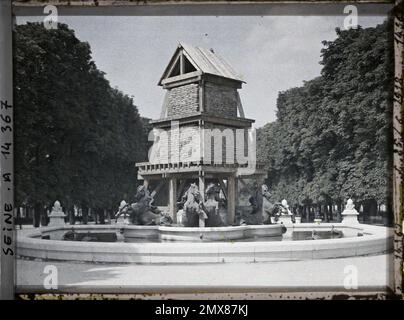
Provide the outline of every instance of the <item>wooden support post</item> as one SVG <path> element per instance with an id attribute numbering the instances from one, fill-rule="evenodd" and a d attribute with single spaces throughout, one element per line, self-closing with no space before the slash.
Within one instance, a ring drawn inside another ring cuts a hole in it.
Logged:
<path id="1" fill-rule="evenodd" d="M 155 197 L 159 192 L 164 185 L 165 185 L 166 181 L 165 179 L 162 179 L 157 186 L 150 194 L 150 195 L 152 198 L 150 202 L 150 205 L 152 205 L 155 199 Z M 150 193 L 150 190 L 149 191 Z"/>
<path id="2" fill-rule="evenodd" d="M 203 174 L 202 174 L 200 175 L 199 176 L 199 191 L 201 195 L 201 201 L 204 202 L 205 200 L 205 178 Z"/>
<path id="3" fill-rule="evenodd" d="M 185 69 L 184 56 L 182 51 L 181 50 L 180 57 L 180 73 L 181 75 L 185 73 Z"/>
<path id="4" fill-rule="evenodd" d="M 174 223 L 178 222 L 177 221 L 177 179 L 172 177 L 169 180 L 169 211 Z"/>
<path id="5" fill-rule="evenodd" d="M 242 184 L 244 188 L 247 186 L 245 181 L 243 179 L 239 178 L 238 181 Z"/>
<path id="6" fill-rule="evenodd" d="M 164 179 L 162 179 L 157 186 L 151 193 L 151 197 L 153 197 L 154 199 L 155 195 L 157 195 L 166 182 Z"/>
<path id="7" fill-rule="evenodd" d="M 261 215 L 261 219 L 263 219 L 265 216 L 263 202 L 262 186 L 263 186 L 265 180 L 263 177 L 259 176 L 257 178 L 257 191 L 256 189 L 257 200 L 256 198 L 258 208 Z M 262 223 L 262 220 L 261 221 Z"/>
<path id="8" fill-rule="evenodd" d="M 205 178 L 202 171 L 202 173 L 199 176 L 199 190 L 201 197 L 201 202 L 203 203 L 205 200 Z M 199 222 L 199 227 L 204 227 L 205 225 L 205 221 L 200 215 Z"/>
<path id="9" fill-rule="evenodd" d="M 228 225 L 233 225 L 235 221 L 235 209 L 236 195 L 236 191 L 235 184 L 236 186 L 235 178 L 234 176 L 230 176 L 229 175 L 227 184 L 228 188 L 228 192 L 227 211 L 228 209 L 227 216 L 227 221 Z"/>
<path id="10" fill-rule="evenodd" d="M 167 117 L 167 113 L 168 99 L 168 90 L 165 94 L 163 102 L 162 111 L 161 109 L 160 119 L 163 119 Z"/>
<path id="11" fill-rule="evenodd" d="M 205 96 L 204 98 L 205 86 L 205 81 L 203 80 L 201 80 L 199 86 L 199 110 L 200 112 L 204 112 Z"/>
<path id="12" fill-rule="evenodd" d="M 228 199 L 227 193 L 227 189 L 225 184 L 223 180 L 222 179 L 218 179 L 219 183 L 224 195 L 226 200 Z"/>
<path id="13" fill-rule="evenodd" d="M 240 179 L 236 178 L 235 179 L 234 181 L 235 185 L 234 187 L 235 191 L 235 208 L 237 208 L 238 204 L 239 193 L 238 186 L 238 180 Z"/>

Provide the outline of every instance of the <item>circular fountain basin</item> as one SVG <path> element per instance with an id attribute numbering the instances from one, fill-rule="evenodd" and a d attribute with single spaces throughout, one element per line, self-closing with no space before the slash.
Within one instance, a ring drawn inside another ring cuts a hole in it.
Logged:
<path id="1" fill-rule="evenodd" d="M 288 231 L 278 241 L 270 240 L 277 238 L 277 233 L 282 232 L 280 225 L 245 226 L 216 228 L 191 228 L 150 226 L 106 225 L 88 225 L 49 227 L 24 231 L 17 236 L 17 253 L 20 257 L 37 258 L 48 260 L 79 261 L 110 263 L 140 263 L 144 264 L 189 263 L 257 262 L 318 259 L 383 254 L 392 250 L 393 240 L 393 234 L 392 229 L 384 227 L 358 224 L 352 226 L 343 224 L 296 224 L 288 227 Z M 110 233 L 115 232 L 122 242 L 100 242 L 62 241 L 63 234 L 71 230 L 78 232 Z M 329 231 L 333 229 L 341 231 L 345 237 L 334 239 L 306 240 L 291 241 L 290 233 L 308 231 Z M 157 237 L 161 237 L 162 242 L 155 241 Z M 246 243 L 242 237 L 250 237 Z"/>
<path id="2" fill-rule="evenodd" d="M 274 225 L 254 225 L 238 226 L 216 227 L 205 227 L 201 228 L 197 227 L 192 228 L 188 227 L 162 226 L 125 226 L 123 229 L 123 233 L 125 242 L 137 242 L 141 239 L 153 239 L 163 241 L 205 242 L 220 241 L 234 241 L 259 237 L 278 237 L 282 235 L 282 226 L 278 224 Z"/>

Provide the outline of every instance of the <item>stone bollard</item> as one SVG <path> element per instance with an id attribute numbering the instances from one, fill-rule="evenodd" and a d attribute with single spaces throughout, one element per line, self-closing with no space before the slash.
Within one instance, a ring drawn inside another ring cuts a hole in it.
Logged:
<path id="1" fill-rule="evenodd" d="M 281 201 L 281 205 L 282 205 L 280 214 L 278 217 L 278 223 L 283 223 L 284 225 L 288 225 L 293 224 L 292 218 L 293 216 L 292 212 L 289 210 L 289 206 L 286 199 L 284 199 Z"/>
<path id="2" fill-rule="evenodd" d="M 123 224 L 130 224 L 129 218 L 127 214 L 125 213 L 124 213 L 116 219 L 115 220 L 116 223 Z M 118 212 L 124 208 L 127 204 L 125 200 L 122 200 L 119 206 L 118 211 Z"/>
<path id="3" fill-rule="evenodd" d="M 61 226 L 65 225 L 65 215 L 62 209 L 61 205 L 59 201 L 55 201 L 54 205 L 51 212 L 49 216 L 49 222 L 48 226 Z"/>
<path id="4" fill-rule="evenodd" d="M 357 210 L 356 210 L 352 199 L 348 199 L 345 209 L 341 214 L 342 216 L 342 223 L 345 224 L 359 224 L 358 217 L 359 214 Z"/>

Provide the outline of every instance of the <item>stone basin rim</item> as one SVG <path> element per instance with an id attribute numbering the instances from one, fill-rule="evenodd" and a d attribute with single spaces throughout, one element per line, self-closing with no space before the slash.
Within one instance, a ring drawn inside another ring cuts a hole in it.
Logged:
<path id="1" fill-rule="evenodd" d="M 124 225 L 97 225 L 46 227 L 41 230 L 29 230 L 17 236 L 17 256 L 27 258 L 37 258 L 47 261 L 75 261 L 93 263 L 100 263 L 125 264 L 129 263 L 144 264 L 174 264 L 227 263 L 245 263 L 283 261 L 309 260 L 382 254 L 392 251 L 392 245 L 393 229 L 389 228 L 364 225 L 349 226 L 340 224 L 331 224 L 318 226 L 317 224 L 307 225 L 302 224 L 292 229 L 303 229 L 315 227 L 319 230 L 334 227 L 341 229 L 349 228 L 362 231 L 370 234 L 360 237 L 351 237 L 335 239 L 304 240 L 292 241 L 260 241 L 242 242 L 238 241 L 218 242 L 166 242 L 154 243 L 150 242 L 136 243 L 79 242 L 75 241 L 49 240 L 39 238 L 42 232 L 77 230 L 91 229 L 96 230 L 108 230 L 118 232 Z M 153 225 L 153 229 L 160 228 Z"/>
<path id="2" fill-rule="evenodd" d="M 362 225 L 351 226 L 339 224 L 323 224 L 321 227 L 316 224 L 308 225 L 301 224 L 293 227 L 293 230 L 298 229 L 303 229 L 317 227 L 320 229 L 328 229 L 333 226 L 342 229 L 347 228 L 361 230 L 366 234 L 362 237 L 352 237 L 331 239 L 301 240 L 267 241 L 262 241 L 244 242 L 235 240 L 226 242 L 170 242 L 162 242 L 156 243 L 152 242 L 138 243 L 131 243 L 121 242 L 117 243 L 103 242 L 83 242 L 63 240 L 50 240 L 38 238 L 45 232 L 59 231 L 63 230 L 67 231 L 77 229 L 96 229 L 108 229 L 116 231 L 125 228 L 133 229 L 133 227 L 143 227 L 141 226 L 105 225 L 88 225 L 66 226 L 44 227 L 30 231 L 23 235 L 18 235 L 17 240 L 17 244 L 27 244 L 27 242 L 42 244 L 48 246 L 53 244 L 65 244 L 70 246 L 85 247 L 91 245 L 91 247 L 101 247 L 105 246 L 114 247 L 141 247 L 148 246 L 157 247 L 186 246 L 190 245 L 195 246 L 233 246 L 250 247 L 254 245 L 259 246 L 267 246 L 274 247 L 292 244 L 298 246 L 305 244 L 317 244 L 334 242 L 343 243 L 357 243 L 368 242 L 372 240 L 387 240 L 393 236 L 393 230 L 392 228 L 360 224 Z M 154 226 L 147 226 L 147 228 L 158 229 L 168 227 Z M 244 228 L 249 226 L 239 226 Z M 277 225 L 268 225 L 272 227 Z M 198 228 L 190 228 L 193 229 L 200 229 Z"/>

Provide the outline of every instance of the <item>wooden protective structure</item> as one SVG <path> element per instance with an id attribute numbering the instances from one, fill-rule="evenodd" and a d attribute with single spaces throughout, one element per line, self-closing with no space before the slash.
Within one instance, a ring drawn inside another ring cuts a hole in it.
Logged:
<path id="1" fill-rule="evenodd" d="M 255 131 L 251 128 L 254 120 L 245 118 L 238 90 L 245 83 L 241 76 L 222 58 L 213 51 L 180 43 L 177 48 L 158 83 L 166 92 L 160 119 L 152 121 L 154 141 L 149 162 L 137 163 L 139 179 L 143 179 L 146 185 L 157 182 L 154 195 L 164 189 L 164 184 L 168 184 L 168 210 L 176 223 L 177 203 L 182 193 L 190 182 L 197 183 L 203 200 L 205 196 L 205 189 L 208 182 L 215 182 L 220 186 L 227 201 L 227 225 L 234 225 L 238 191 L 238 180 L 248 178 L 258 179 L 258 187 L 262 184 L 267 173 L 255 160 Z"/>

